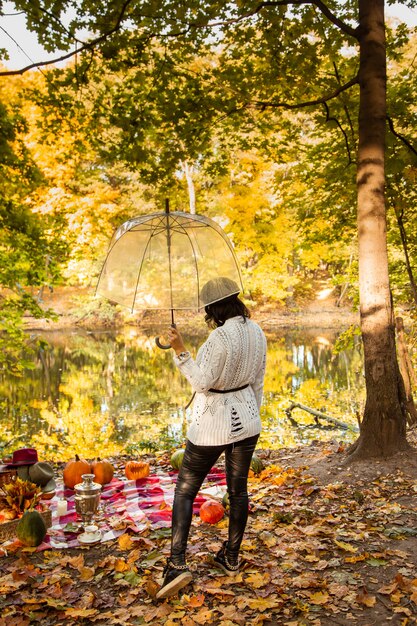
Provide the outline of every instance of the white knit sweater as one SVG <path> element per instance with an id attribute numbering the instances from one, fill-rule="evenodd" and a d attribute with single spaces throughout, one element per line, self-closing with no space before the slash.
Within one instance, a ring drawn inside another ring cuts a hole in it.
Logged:
<path id="1" fill-rule="evenodd" d="M 182 362 L 174 355 L 174 361 L 191 385 L 196 394 L 193 405 L 192 418 L 186 437 L 196 445 L 221 445 L 231 443 L 257 434 L 262 430 L 259 411 L 261 404 L 266 361 L 266 341 L 263 331 L 255 322 L 239 316 L 226 320 L 224 325 L 213 330 L 206 341 L 200 348 L 195 360 L 191 357 Z M 248 383 L 248 387 L 239 391 L 222 394 L 210 392 L 210 388 L 225 390 L 240 387 Z"/>

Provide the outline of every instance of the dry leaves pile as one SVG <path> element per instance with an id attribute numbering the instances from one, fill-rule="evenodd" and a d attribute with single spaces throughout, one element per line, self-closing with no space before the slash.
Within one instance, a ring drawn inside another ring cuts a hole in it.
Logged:
<path id="1" fill-rule="evenodd" d="M 251 509 L 242 555 L 246 564 L 237 578 L 227 579 L 214 567 L 209 554 L 216 551 L 227 534 L 227 519 L 212 527 L 194 519 L 189 547 L 189 561 L 194 573 L 194 582 L 175 597 L 163 602 L 154 601 L 168 548 L 169 529 L 151 530 L 137 537 L 126 532 L 115 541 L 75 550 L 38 552 L 18 548 L 0 559 L 0 626 L 59 625 L 77 624 L 110 625 L 162 624 L 166 626 L 206 624 L 229 626 L 252 624 L 295 626 L 326 626 L 342 624 L 410 626 L 417 623 L 417 477 L 397 470 L 371 480 L 335 481 L 326 484 L 311 475 L 308 468 L 291 467 L 287 450 L 285 466 L 271 460 L 262 475 L 250 479 Z M 328 451 L 322 448 L 323 462 Z"/>

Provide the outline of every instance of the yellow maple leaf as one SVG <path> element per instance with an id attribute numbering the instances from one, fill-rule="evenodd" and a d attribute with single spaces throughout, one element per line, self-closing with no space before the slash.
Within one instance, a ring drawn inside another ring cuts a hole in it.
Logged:
<path id="1" fill-rule="evenodd" d="M 65 610 L 65 616 L 68 617 L 76 618 L 80 617 L 84 618 L 85 617 L 90 617 L 97 614 L 99 610 L 95 609 L 87 609 L 69 608 Z"/>
<path id="2" fill-rule="evenodd" d="M 212 618 L 213 614 L 212 610 L 205 609 L 201 609 L 197 614 L 193 616 L 194 621 L 198 623 L 199 624 L 204 625 L 210 622 Z"/>
<path id="3" fill-rule="evenodd" d="M 405 595 L 398 590 L 397 591 L 391 594 L 390 596 L 390 600 L 394 603 L 399 603 L 404 596 Z"/>
<path id="4" fill-rule="evenodd" d="M 185 615 L 185 611 L 176 611 L 169 614 L 169 619 L 176 620 L 181 620 Z"/>
<path id="5" fill-rule="evenodd" d="M 323 605 L 327 603 L 329 600 L 329 594 L 326 592 L 323 592 L 319 591 L 314 593 L 309 593 L 307 594 L 310 600 L 311 604 L 319 605 Z"/>
<path id="6" fill-rule="evenodd" d="M 130 565 L 127 563 L 122 559 L 116 559 L 113 569 L 118 572 L 122 572 L 126 571 L 130 569 Z"/>
<path id="7" fill-rule="evenodd" d="M 223 518 L 223 519 L 219 521 L 216 525 L 217 528 L 222 529 L 227 527 L 228 526 L 228 522 L 227 518 Z"/>
<path id="8" fill-rule="evenodd" d="M 350 557 L 345 557 L 345 562 L 350 563 L 356 563 L 360 561 L 364 561 L 369 556 L 367 552 L 363 554 Z"/>
<path id="9" fill-rule="evenodd" d="M 257 589 L 263 587 L 268 583 L 269 583 L 271 578 L 269 574 L 268 573 L 264 574 L 262 574 L 258 572 L 259 573 L 253 573 L 248 575 L 245 580 L 245 583 L 248 584 Z"/>
<path id="10" fill-rule="evenodd" d="M 132 538 L 129 534 L 125 533 L 121 535 L 120 535 L 118 539 L 118 545 L 120 550 L 131 550 L 134 544 Z"/>
<path id="11" fill-rule="evenodd" d="M 79 569 L 80 575 L 80 579 L 86 581 L 90 580 L 94 577 L 95 573 L 95 569 L 91 567 L 84 566 L 80 568 Z"/>
<path id="12" fill-rule="evenodd" d="M 196 626 L 196 622 L 190 617 L 188 616 L 186 616 L 182 618 L 181 622 L 181 626 Z"/>
<path id="13" fill-rule="evenodd" d="M 340 548 L 345 551 L 353 553 L 357 552 L 358 548 L 355 547 L 350 544 L 347 543 L 342 541 L 334 540 L 334 543 Z"/>
<path id="14" fill-rule="evenodd" d="M 279 599 L 275 597 L 271 597 L 267 598 L 262 598 L 252 599 L 248 600 L 247 604 L 251 609 L 258 610 L 262 612 L 268 609 L 277 607 L 283 604 L 283 600 Z"/>
<path id="15" fill-rule="evenodd" d="M 78 569 L 84 565 L 84 556 L 85 555 L 81 554 L 73 557 L 69 557 L 67 560 L 67 564 L 75 569 Z"/>

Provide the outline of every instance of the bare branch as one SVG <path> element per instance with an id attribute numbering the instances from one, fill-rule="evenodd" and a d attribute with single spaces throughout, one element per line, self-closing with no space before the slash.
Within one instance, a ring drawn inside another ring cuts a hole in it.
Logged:
<path id="1" fill-rule="evenodd" d="M 126 0 L 124 2 L 116 23 L 114 27 L 99 37 L 88 42 L 86 42 L 76 49 L 57 58 L 47 61 L 35 63 L 18 70 L 9 70 L 0 72 L 0 76 L 5 76 L 20 75 L 29 70 L 53 64 L 67 59 L 85 50 L 90 50 L 119 30 L 127 9 L 132 0 Z"/>
<path id="2" fill-rule="evenodd" d="M 387 116 L 389 127 L 393 135 L 402 141 L 406 146 L 413 154 L 417 156 L 417 151 L 407 139 L 402 135 L 396 131 L 395 132 L 393 121 L 391 117 Z"/>
<path id="3" fill-rule="evenodd" d="M 287 102 L 279 102 L 257 101 L 251 101 L 250 105 L 263 109 L 270 108 L 282 108 L 292 110 L 323 104 L 335 98 L 340 94 L 359 82 L 357 75 L 355 77 L 343 85 L 342 85 L 333 92 L 316 100 L 312 100 L 295 104 L 290 104 Z"/>

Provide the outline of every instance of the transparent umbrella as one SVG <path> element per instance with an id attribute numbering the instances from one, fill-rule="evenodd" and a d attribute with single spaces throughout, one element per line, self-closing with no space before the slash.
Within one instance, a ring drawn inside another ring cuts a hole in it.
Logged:
<path id="1" fill-rule="evenodd" d="M 180 212 L 170 212 L 167 204 L 165 211 L 133 218 L 122 224 L 114 234 L 97 284 L 96 293 L 127 307 L 132 311 L 150 309 L 171 311 L 171 322 L 175 325 L 174 310 L 197 309 L 243 290 L 239 266 L 231 242 L 219 225 L 208 217 Z M 161 345 L 157 338 L 158 347 L 168 348 Z"/>

